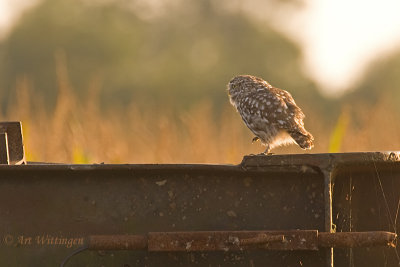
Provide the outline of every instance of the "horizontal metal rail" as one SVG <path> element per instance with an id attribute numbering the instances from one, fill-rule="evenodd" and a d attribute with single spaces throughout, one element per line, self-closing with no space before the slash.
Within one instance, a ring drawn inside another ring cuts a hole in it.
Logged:
<path id="1" fill-rule="evenodd" d="M 94 235 L 89 237 L 87 241 L 87 247 L 91 250 L 140 250 L 172 252 L 183 251 L 189 252 L 198 251 L 230 251 L 259 249 L 270 250 L 316 250 L 327 247 L 342 247 L 346 248 L 355 247 L 394 246 L 397 235 L 394 233 L 382 231 L 364 232 L 345 232 L 335 233 L 319 232 L 316 230 L 293 230 L 289 231 L 221 231 L 187 232 L 151 232 L 146 235 Z"/>

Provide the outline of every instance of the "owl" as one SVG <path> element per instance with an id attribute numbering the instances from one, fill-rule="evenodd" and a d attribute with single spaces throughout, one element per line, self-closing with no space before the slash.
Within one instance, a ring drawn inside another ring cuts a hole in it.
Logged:
<path id="1" fill-rule="evenodd" d="M 303 149 L 312 149 L 314 137 L 304 128 L 303 120 L 305 116 L 301 109 L 297 106 L 293 98 L 289 92 L 274 87 L 262 79 L 251 75 L 240 75 L 233 78 L 228 85 L 228 93 L 231 103 L 238 111 L 246 125 L 254 134 L 253 142 L 259 139 L 266 149 L 262 154 L 270 154 L 271 149 L 286 144 L 296 143 Z"/>

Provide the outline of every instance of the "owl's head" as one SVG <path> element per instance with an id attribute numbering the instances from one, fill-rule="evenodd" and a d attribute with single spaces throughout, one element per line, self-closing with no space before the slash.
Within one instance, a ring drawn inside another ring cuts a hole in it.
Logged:
<path id="1" fill-rule="evenodd" d="M 267 82 L 260 78 L 254 76 L 248 75 L 241 75 L 234 77 L 228 84 L 228 89 L 229 95 L 233 98 L 237 97 L 237 95 L 242 94 L 249 91 L 255 90 L 261 86 L 262 87 L 270 87 L 271 85 Z"/>
<path id="2" fill-rule="evenodd" d="M 233 98 L 234 98 L 244 90 L 244 85 L 248 79 L 247 77 L 249 77 L 246 75 L 241 75 L 233 77 L 228 84 L 228 92 L 232 99 Z"/>

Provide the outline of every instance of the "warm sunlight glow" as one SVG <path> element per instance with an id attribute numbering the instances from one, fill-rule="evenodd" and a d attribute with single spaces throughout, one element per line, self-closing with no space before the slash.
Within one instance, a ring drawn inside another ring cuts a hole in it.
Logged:
<path id="1" fill-rule="evenodd" d="M 36 4 L 38 0 L 0 0 L 0 40 L 5 37 L 5 36 L 10 29 L 12 25 L 18 18 L 25 9 Z"/>
<path id="2" fill-rule="evenodd" d="M 314 0 L 308 1 L 308 5 L 301 17 L 305 29 L 301 30 L 299 25 L 291 30 L 303 42 L 307 71 L 329 94 L 346 89 L 359 79 L 367 64 L 399 46 L 400 42 L 400 1 L 396 0 L 334 0 Z"/>

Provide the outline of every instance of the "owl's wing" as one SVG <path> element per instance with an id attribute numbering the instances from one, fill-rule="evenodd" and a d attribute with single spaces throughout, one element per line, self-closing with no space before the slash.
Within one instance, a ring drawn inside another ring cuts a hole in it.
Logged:
<path id="1" fill-rule="evenodd" d="M 237 107 L 238 107 L 239 112 L 245 122 L 253 132 L 258 131 L 264 131 L 268 125 L 275 125 L 279 128 L 285 128 L 290 127 L 290 122 L 288 119 L 288 112 L 287 114 L 289 108 L 285 102 L 284 99 L 275 93 L 269 91 L 264 88 L 259 88 L 258 90 L 246 93 Z"/>
<path id="2" fill-rule="evenodd" d="M 280 90 L 279 95 L 283 102 L 284 101 L 287 106 L 287 113 L 288 117 L 287 122 L 288 129 L 287 127 L 288 132 L 297 143 L 303 148 L 310 148 L 313 146 L 312 142 L 314 139 L 312 135 L 304 128 L 304 124 L 303 120 L 305 116 L 301 109 L 297 106 L 293 98 L 290 93 L 284 90 Z"/>
<path id="3" fill-rule="evenodd" d="M 298 119 L 302 120 L 305 118 L 305 114 L 302 111 L 296 104 L 291 94 L 288 92 L 284 90 L 280 89 L 280 93 L 279 94 L 287 106 L 289 112 L 295 114 Z"/>

